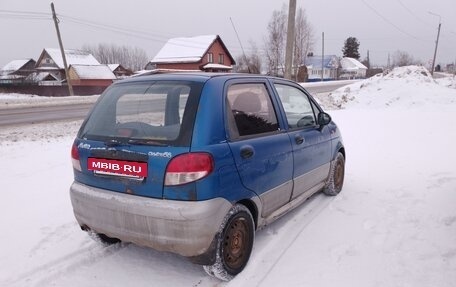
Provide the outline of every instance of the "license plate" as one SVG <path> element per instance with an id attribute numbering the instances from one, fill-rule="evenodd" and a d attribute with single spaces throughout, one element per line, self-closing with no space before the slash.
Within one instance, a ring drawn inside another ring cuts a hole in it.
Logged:
<path id="1" fill-rule="evenodd" d="M 143 178 L 147 177 L 147 163 L 143 162 L 122 161 L 118 160 L 109 159 L 93 158 L 88 158 L 88 170 L 98 174 L 112 175 L 119 176 L 137 178 Z"/>

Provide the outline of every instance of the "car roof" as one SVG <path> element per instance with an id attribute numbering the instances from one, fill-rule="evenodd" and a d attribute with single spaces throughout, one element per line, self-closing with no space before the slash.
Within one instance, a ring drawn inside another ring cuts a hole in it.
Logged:
<path id="1" fill-rule="evenodd" d="M 119 81 L 118 83 L 129 83 L 159 80 L 169 80 L 167 81 L 178 80 L 191 81 L 200 82 L 204 82 L 212 78 L 219 77 L 228 79 L 235 78 L 260 78 L 279 79 L 274 77 L 264 75 L 256 74 L 234 73 L 219 73 L 197 72 L 173 72 L 171 73 L 165 73 L 149 75 L 142 75 L 134 77 Z"/>

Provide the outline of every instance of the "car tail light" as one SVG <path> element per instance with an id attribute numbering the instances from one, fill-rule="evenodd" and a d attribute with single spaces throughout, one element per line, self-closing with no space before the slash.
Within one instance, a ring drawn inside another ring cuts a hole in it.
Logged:
<path id="1" fill-rule="evenodd" d="M 71 155 L 73 168 L 79 171 L 82 171 L 80 161 L 80 157 L 78 148 L 74 143 L 71 150 Z"/>
<path id="2" fill-rule="evenodd" d="M 169 186 L 180 185 L 192 182 L 203 178 L 210 174 L 213 170 L 214 161 L 211 155 L 207 153 L 187 153 L 176 156 L 172 159 L 168 165 L 165 176 L 165 186 Z"/>

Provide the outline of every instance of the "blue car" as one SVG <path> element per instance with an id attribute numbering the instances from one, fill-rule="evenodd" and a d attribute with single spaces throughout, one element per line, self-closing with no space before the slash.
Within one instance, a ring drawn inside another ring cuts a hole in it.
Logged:
<path id="1" fill-rule="evenodd" d="M 267 76 L 239 74 L 174 73 L 138 77 L 114 83 L 102 95 L 82 125 L 72 147 L 71 154 L 74 171 L 74 181 L 70 189 L 71 200 L 75 216 L 82 229 L 96 235 L 105 243 L 123 241 L 179 254 L 204 267 L 209 274 L 224 280 L 229 280 L 244 269 L 251 254 L 255 231 L 299 205 L 315 193 L 321 191 L 333 197 L 341 191 L 344 179 L 345 151 L 339 129 L 308 92 L 295 82 Z"/>

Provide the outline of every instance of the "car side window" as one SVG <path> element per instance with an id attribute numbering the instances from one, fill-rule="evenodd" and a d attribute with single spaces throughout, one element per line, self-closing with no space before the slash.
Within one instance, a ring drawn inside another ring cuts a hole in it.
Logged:
<path id="1" fill-rule="evenodd" d="M 281 100 L 287 118 L 288 124 L 290 129 L 295 129 L 313 127 L 317 124 L 316 117 L 314 111 L 313 104 L 305 93 L 299 89 L 295 87 L 282 84 L 275 84 L 275 87 Z"/>
<path id="2" fill-rule="evenodd" d="M 229 86 L 227 94 L 227 109 L 228 123 L 231 137 L 236 138 L 240 136 L 248 136 L 271 132 L 277 131 L 279 128 L 277 117 L 269 95 L 268 91 L 263 83 L 236 84 Z"/>

